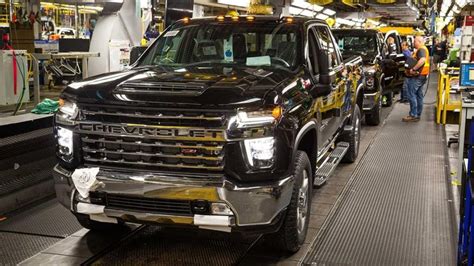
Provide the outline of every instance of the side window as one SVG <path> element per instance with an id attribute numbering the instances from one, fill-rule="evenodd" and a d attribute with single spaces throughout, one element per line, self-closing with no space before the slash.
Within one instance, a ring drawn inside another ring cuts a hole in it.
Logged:
<path id="1" fill-rule="evenodd" d="M 310 28 L 308 31 L 308 40 L 309 58 L 312 69 L 312 74 L 314 75 L 318 75 L 319 73 L 319 62 L 317 61 L 318 55 L 317 50 L 318 52 L 316 38 L 313 31 Z"/>
<path id="2" fill-rule="evenodd" d="M 318 37 L 319 42 L 322 49 L 325 50 L 329 51 L 330 56 L 329 60 L 329 64 L 332 68 L 336 67 L 340 64 L 340 60 L 338 56 L 337 51 L 335 48 L 333 40 L 331 37 L 329 30 L 325 27 L 321 26 L 316 26 L 318 27 L 315 27 Z"/>

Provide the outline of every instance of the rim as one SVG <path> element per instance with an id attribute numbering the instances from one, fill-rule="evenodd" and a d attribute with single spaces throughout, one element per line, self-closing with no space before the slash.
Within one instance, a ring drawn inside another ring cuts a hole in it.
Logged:
<path id="1" fill-rule="evenodd" d="M 355 143 L 355 151 L 357 152 L 359 147 L 360 133 L 360 118 L 358 117 L 357 116 L 356 121 L 354 133 Z"/>
<path id="2" fill-rule="evenodd" d="M 382 96 L 380 98 L 379 96 L 379 101 L 378 105 L 379 103 L 379 108 L 378 112 L 380 115 L 382 107 L 383 106 L 382 101 L 383 96 Z"/>
<path id="3" fill-rule="evenodd" d="M 303 177 L 302 184 L 299 190 L 298 196 L 297 213 L 297 224 L 298 234 L 302 234 L 306 226 L 307 213 L 308 209 L 308 198 L 309 180 L 308 176 L 309 176 L 307 171 L 306 168 L 303 172 Z"/>

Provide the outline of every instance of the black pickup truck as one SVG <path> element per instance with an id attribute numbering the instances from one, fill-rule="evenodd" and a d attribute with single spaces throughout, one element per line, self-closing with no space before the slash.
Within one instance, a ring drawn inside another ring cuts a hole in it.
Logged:
<path id="1" fill-rule="evenodd" d="M 247 234 L 265 234 L 282 250 L 296 252 L 304 242 L 309 222 L 313 186 L 322 185 L 341 161 L 353 162 L 358 155 L 361 125 L 362 88 L 361 79 L 362 58 L 358 57 L 343 61 L 336 42 L 324 21 L 294 17 L 239 16 L 233 17 L 223 17 L 180 20 L 164 32 L 143 54 L 129 70 L 101 75 L 71 84 L 61 94 L 61 107 L 55 118 L 55 131 L 59 164 L 54 168 L 56 193 L 60 202 L 74 213 L 83 226 L 95 230 L 119 226 L 125 222 L 160 224 L 166 226 L 184 226 Z"/>
<path id="2" fill-rule="evenodd" d="M 364 100 L 363 109 L 365 116 L 366 123 L 370 125 L 378 125 L 380 122 L 380 113 L 384 96 L 386 97 L 385 106 L 392 105 L 394 93 L 399 91 L 403 83 L 404 57 L 401 48 L 399 34 L 395 31 L 388 32 L 385 36 L 376 30 L 358 29 L 335 29 L 333 32 L 344 59 L 357 55 L 362 56 L 364 64 L 364 75 L 365 79 L 364 86 Z M 390 36 L 395 40 L 390 50 L 387 44 L 387 40 Z"/>

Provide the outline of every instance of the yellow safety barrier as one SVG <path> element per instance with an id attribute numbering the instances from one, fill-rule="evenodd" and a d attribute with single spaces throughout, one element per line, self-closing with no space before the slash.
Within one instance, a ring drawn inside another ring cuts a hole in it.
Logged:
<path id="1" fill-rule="evenodd" d="M 459 84 L 459 68 L 445 68 L 439 68 L 438 81 L 437 105 L 436 116 L 436 120 L 438 124 L 446 124 L 447 118 L 447 111 L 461 111 L 461 98 L 455 99 L 451 98 L 451 88 L 453 84 Z"/>

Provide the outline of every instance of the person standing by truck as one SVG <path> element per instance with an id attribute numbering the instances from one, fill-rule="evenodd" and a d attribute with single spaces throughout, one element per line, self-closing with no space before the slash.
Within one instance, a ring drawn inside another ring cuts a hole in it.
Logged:
<path id="1" fill-rule="evenodd" d="M 410 111 L 408 116 L 403 118 L 402 121 L 407 122 L 415 122 L 419 121 L 422 113 L 423 107 L 423 97 L 424 97 L 422 89 L 427 79 L 430 69 L 429 56 L 429 52 L 427 48 L 424 44 L 424 40 L 422 36 L 417 36 L 414 41 L 414 44 L 416 51 L 413 56 L 417 62 L 414 67 L 407 70 L 408 88 L 408 97 L 410 105 Z"/>
<path id="2" fill-rule="evenodd" d="M 404 81 L 401 93 L 401 98 L 400 102 L 404 103 L 408 103 L 409 102 L 408 97 L 408 79 L 404 79 Z M 405 56 L 405 60 L 406 60 L 411 57 L 412 57 L 412 53 L 409 49 L 409 46 L 407 41 L 403 41 L 401 45 L 403 54 Z"/>

